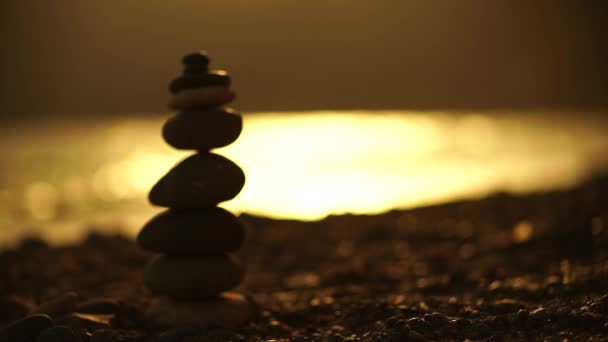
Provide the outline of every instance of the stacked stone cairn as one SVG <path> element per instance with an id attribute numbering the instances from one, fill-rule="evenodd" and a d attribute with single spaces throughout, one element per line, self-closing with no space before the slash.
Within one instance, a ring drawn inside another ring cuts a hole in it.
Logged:
<path id="1" fill-rule="evenodd" d="M 237 217 L 216 205 L 233 198 L 240 192 L 245 182 L 245 175 L 239 166 L 222 156 L 208 151 L 228 145 L 237 139 L 242 129 L 242 118 L 239 113 L 224 107 L 234 99 L 235 95 L 230 89 L 231 79 L 225 71 L 208 69 L 210 59 L 204 51 L 186 55 L 181 59 L 184 66 L 183 74 L 171 82 L 169 88 L 172 95 L 168 107 L 180 111 L 163 125 L 162 134 L 165 141 L 174 148 L 198 151 L 176 165 L 154 185 L 149 195 L 150 202 L 155 205 L 169 208 L 146 223 L 137 237 L 137 242 L 142 249 L 162 254 L 149 261 L 144 273 L 144 282 L 148 289 L 164 300 L 152 307 L 150 313 L 167 324 L 180 323 L 217 324 L 226 319 L 239 320 L 235 317 L 218 317 L 222 315 L 244 317 L 243 309 L 246 301 L 240 294 L 225 292 L 241 284 L 244 276 L 244 269 L 231 254 L 240 248 L 244 239 L 244 227 Z M 195 317 L 195 322 L 186 321 Z"/>

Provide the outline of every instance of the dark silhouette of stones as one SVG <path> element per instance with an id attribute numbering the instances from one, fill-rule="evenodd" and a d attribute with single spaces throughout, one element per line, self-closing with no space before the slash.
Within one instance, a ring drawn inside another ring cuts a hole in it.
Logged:
<path id="1" fill-rule="evenodd" d="M 231 79 L 225 71 L 208 71 L 209 58 L 204 51 L 185 55 L 182 59 L 184 66 L 183 75 L 173 80 L 168 87 L 172 95 L 169 101 L 169 107 L 181 111 L 165 123 L 162 130 L 163 139 L 174 148 L 196 150 L 200 152 L 181 161 L 154 185 L 149 194 L 150 203 L 170 209 L 152 218 L 138 234 L 137 241 L 142 249 L 163 254 L 150 261 L 144 272 L 144 282 L 147 288 L 158 297 L 149 303 L 146 315 L 159 326 L 180 327 L 191 325 L 198 327 L 216 326 L 237 327 L 243 324 L 253 316 L 255 306 L 241 295 L 224 292 L 240 285 L 244 276 L 244 271 L 240 264 L 228 253 L 237 251 L 244 241 L 244 228 L 239 219 L 229 212 L 215 206 L 236 196 L 244 186 L 245 176 L 240 167 L 228 159 L 208 151 L 212 149 L 229 145 L 239 137 L 243 125 L 241 115 L 233 110 L 220 108 L 234 100 L 235 95 L 230 89 Z M 162 339 L 171 339 L 173 335 L 167 335 Z"/>
<path id="2" fill-rule="evenodd" d="M 9 341 L 14 342 L 29 341 L 34 339 L 43 331 L 53 326 L 53 322 L 49 316 L 41 314 L 35 314 L 16 321 L 4 327 L 0 328 L 0 341 Z"/>
<path id="3" fill-rule="evenodd" d="M 208 109 L 210 110 L 188 111 L 182 112 L 169 119 L 164 125 L 162 131 L 163 137 L 168 144 L 178 149 L 189 149 L 203 151 L 228 145 L 235 141 L 239 136 L 242 130 L 242 118 L 240 114 L 234 111 L 226 109 Z"/>
<path id="4" fill-rule="evenodd" d="M 182 257 L 162 255 L 155 258 L 148 264 L 144 273 L 144 282 L 149 289 L 156 293 L 180 299 L 205 299 L 217 296 L 221 292 L 229 290 L 241 283 L 244 275 L 243 268 L 231 256 L 225 255 L 198 257 Z"/>
<path id="5" fill-rule="evenodd" d="M 231 79 L 225 71 L 221 70 L 217 70 L 206 73 L 200 73 L 195 69 L 190 68 L 184 75 L 177 78 L 172 81 L 169 86 L 170 92 L 174 94 L 178 93 L 183 90 L 217 86 L 226 87 L 230 87 L 231 83 Z"/>
<path id="6" fill-rule="evenodd" d="M 209 208 L 227 200 L 234 198 L 241 190 L 245 182 L 245 176 L 240 167 L 228 159 L 219 155 L 211 153 L 198 153 L 187 158 L 179 163 L 154 185 L 149 195 L 150 202 L 159 206 L 179 209 L 198 208 Z"/>
<path id="7" fill-rule="evenodd" d="M 173 255 L 211 255 L 237 251 L 241 246 L 244 239 L 244 228 L 239 219 L 229 212 L 219 207 L 193 211 L 182 211 L 168 210 L 158 215 L 146 224 L 137 237 L 138 244 L 145 250 Z"/>

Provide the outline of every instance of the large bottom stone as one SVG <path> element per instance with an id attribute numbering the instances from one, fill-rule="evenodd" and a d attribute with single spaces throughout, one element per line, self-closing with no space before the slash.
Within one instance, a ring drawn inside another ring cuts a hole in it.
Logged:
<path id="1" fill-rule="evenodd" d="M 151 260 L 144 272 L 144 281 L 147 287 L 156 294 L 169 296 L 173 298 L 197 300 L 215 297 L 220 293 L 234 288 L 240 284 L 244 276 L 244 270 L 234 257 L 227 255 L 206 256 L 198 257 L 182 257 L 162 255 Z"/>
<path id="2" fill-rule="evenodd" d="M 256 313 L 256 306 L 242 295 L 234 292 L 221 293 L 220 297 L 205 300 L 193 301 L 179 301 L 165 297 L 154 299 L 148 307 L 145 313 L 148 319 L 157 325 L 165 327 L 176 327 L 193 326 L 200 327 L 217 326 L 227 328 L 237 328 L 242 326 L 248 322 Z"/>

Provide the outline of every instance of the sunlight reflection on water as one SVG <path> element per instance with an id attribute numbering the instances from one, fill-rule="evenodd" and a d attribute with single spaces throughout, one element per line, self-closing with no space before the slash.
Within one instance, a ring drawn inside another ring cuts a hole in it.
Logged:
<path id="1" fill-rule="evenodd" d="M 478 197 L 495 191 L 528 192 L 573 186 L 596 168 L 605 166 L 608 158 L 607 122 L 583 117 L 537 113 L 458 114 L 391 111 L 328 111 L 292 113 L 261 113 L 245 116 L 244 130 L 238 141 L 231 146 L 217 150 L 242 166 L 247 176 L 245 188 L 237 198 L 222 205 L 236 211 L 283 218 L 316 219 L 332 213 L 373 213 L 463 198 Z M 35 127 L 5 138 L 0 145 L 0 150 L 10 161 L 0 174 L 0 226 L 14 227 L 25 222 L 90 222 L 102 212 L 116 212 L 142 220 L 152 210 L 145 202 L 147 191 L 173 165 L 191 152 L 173 150 L 164 144 L 160 136 L 160 127 L 167 116 L 154 115 L 143 118 L 111 119 L 66 125 Z M 0 229 L 0 242 L 12 239 L 15 229 Z M 138 230 L 140 222 L 128 227 L 132 233 Z"/>

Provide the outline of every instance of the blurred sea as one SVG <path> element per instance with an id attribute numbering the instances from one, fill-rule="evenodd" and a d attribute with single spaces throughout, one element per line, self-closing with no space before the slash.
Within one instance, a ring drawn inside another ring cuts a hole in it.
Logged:
<path id="1" fill-rule="evenodd" d="M 336 213 L 378 213 L 396 208 L 406 208 L 458 199 L 478 198 L 498 191 L 525 193 L 572 187 L 594 173 L 608 167 L 608 120 L 600 113 L 550 112 L 495 112 L 331 111 L 279 113 L 247 113 L 244 118 L 244 130 L 237 143 L 216 151 L 236 161 L 245 170 L 247 181 L 242 193 L 234 200 L 221 205 L 232 210 L 278 218 L 317 219 Z M 157 114 L 134 114 L 127 116 L 105 116 L 41 120 L 36 122 L 12 122 L 0 128 L 0 152 L 3 159 L 0 170 L 0 246 L 9 244 L 26 235 L 41 234 L 54 243 L 73 241 L 91 229 L 118 230 L 133 236 L 150 216 L 162 209 L 150 206 L 145 198 L 150 187 L 178 161 L 192 152 L 174 150 L 164 143 L 160 134 L 161 126 L 168 116 Z"/>

